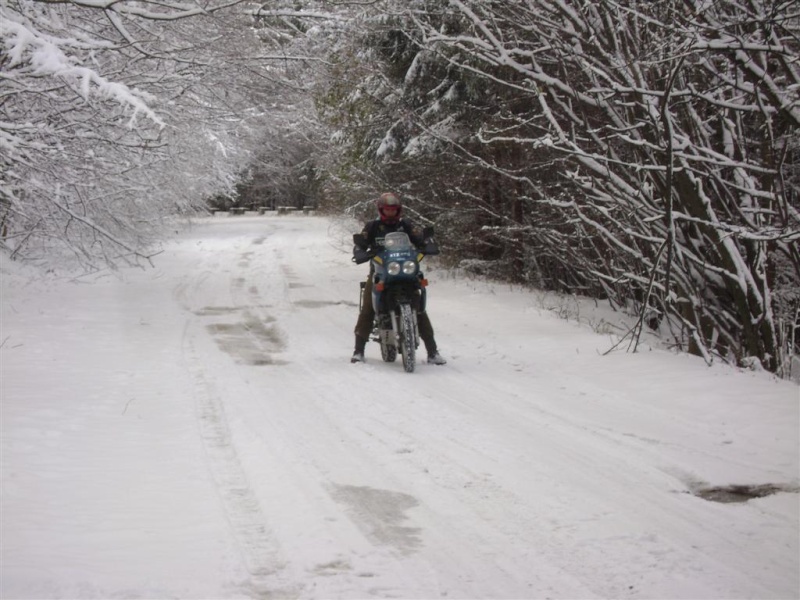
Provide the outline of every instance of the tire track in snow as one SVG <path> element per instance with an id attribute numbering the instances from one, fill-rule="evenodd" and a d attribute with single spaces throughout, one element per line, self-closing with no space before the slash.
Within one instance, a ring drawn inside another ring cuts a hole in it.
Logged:
<path id="1" fill-rule="evenodd" d="M 278 544 L 245 473 L 233 442 L 223 403 L 219 394 L 206 376 L 196 348 L 193 330 L 194 317 L 188 317 L 182 337 L 182 352 L 195 385 L 195 406 L 199 433 L 206 453 L 208 468 L 217 488 L 224 511 L 244 565 L 249 575 L 249 581 L 244 584 L 247 593 L 257 598 L 298 598 L 302 586 L 292 582 L 283 573 L 286 565 L 281 556 Z M 179 304 L 191 313 L 185 295 L 188 288 L 196 290 L 207 276 L 207 272 L 194 281 L 183 281 L 176 287 L 174 295 Z"/>

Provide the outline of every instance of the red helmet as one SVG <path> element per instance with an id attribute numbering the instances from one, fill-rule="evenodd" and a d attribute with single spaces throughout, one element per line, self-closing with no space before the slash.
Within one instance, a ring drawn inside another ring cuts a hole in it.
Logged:
<path id="1" fill-rule="evenodd" d="M 377 206 L 381 221 L 392 224 L 396 223 L 400 220 L 402 211 L 402 203 L 400 199 L 396 194 L 389 192 L 381 194 L 377 202 Z"/>

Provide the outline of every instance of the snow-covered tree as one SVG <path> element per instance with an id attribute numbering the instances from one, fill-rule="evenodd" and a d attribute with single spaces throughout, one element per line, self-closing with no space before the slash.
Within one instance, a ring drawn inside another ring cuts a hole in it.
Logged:
<path id="1" fill-rule="evenodd" d="M 386 169 L 412 176 L 406 186 L 411 194 L 428 195 L 433 185 L 402 166 L 449 164 L 440 186 L 458 197 L 449 214 L 482 215 L 480 234 L 461 223 L 472 239 L 497 246 L 503 264 L 514 264 L 520 276 L 544 285 L 606 297 L 619 306 L 637 306 L 643 322 L 672 328 L 676 343 L 711 360 L 715 356 L 780 372 L 793 350 L 800 280 L 798 197 L 796 175 L 800 93 L 798 17 L 791 3 L 772 0 L 702 2 L 589 0 L 418 0 L 373 18 L 372 34 L 362 34 L 341 69 L 349 83 L 334 87 L 329 106 L 355 160 L 347 169 L 391 181 Z"/>
<path id="2" fill-rule="evenodd" d="M 153 251 L 152 243 L 159 238 L 161 225 L 173 215 L 196 211 L 214 194 L 232 193 L 241 173 L 248 167 L 262 138 L 263 124 L 289 56 L 276 50 L 255 26 L 254 12 L 264 7 L 222 0 L 203 4 L 123 1 L 54 3 L 25 0 L 4 0 L 0 6 L 0 70 L 3 80 L 0 143 L 2 150 L 2 244 L 13 255 L 50 261 L 65 250 L 72 253 L 86 269 L 138 259 Z"/>

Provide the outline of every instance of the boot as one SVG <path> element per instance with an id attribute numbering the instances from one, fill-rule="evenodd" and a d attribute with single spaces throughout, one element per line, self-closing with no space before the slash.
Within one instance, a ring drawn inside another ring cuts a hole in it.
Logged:
<path id="1" fill-rule="evenodd" d="M 445 358 L 436 350 L 433 354 L 429 353 L 427 360 L 428 364 L 441 365 L 445 365 L 447 362 Z"/>
<path id="2" fill-rule="evenodd" d="M 355 337 L 355 349 L 353 354 L 351 358 L 351 363 L 365 362 L 365 355 L 364 357 L 366 341 L 367 340 L 357 335 Z"/>
<path id="3" fill-rule="evenodd" d="M 447 361 L 441 355 L 438 351 L 436 344 L 432 342 L 426 344 L 426 348 L 428 356 L 427 360 L 428 364 L 443 365 L 447 363 Z"/>

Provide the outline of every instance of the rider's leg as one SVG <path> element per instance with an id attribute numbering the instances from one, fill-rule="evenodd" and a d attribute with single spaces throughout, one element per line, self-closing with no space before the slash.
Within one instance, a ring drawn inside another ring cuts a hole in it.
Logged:
<path id="1" fill-rule="evenodd" d="M 372 331 L 375 314 L 372 301 L 372 277 L 370 276 L 367 280 L 366 284 L 363 290 L 362 305 L 354 331 L 355 335 L 355 354 L 359 354 L 363 356 L 366 344 Z"/>
<path id="2" fill-rule="evenodd" d="M 419 312 L 417 316 L 420 338 L 422 339 L 429 354 L 435 354 L 437 350 L 437 346 L 435 341 L 433 328 L 429 318 L 426 312 Z"/>
<path id="3" fill-rule="evenodd" d="M 445 364 L 446 360 L 439 354 L 435 340 L 433 327 L 426 312 L 419 312 L 417 316 L 420 337 L 423 341 L 427 351 L 429 363 L 438 364 Z"/>

